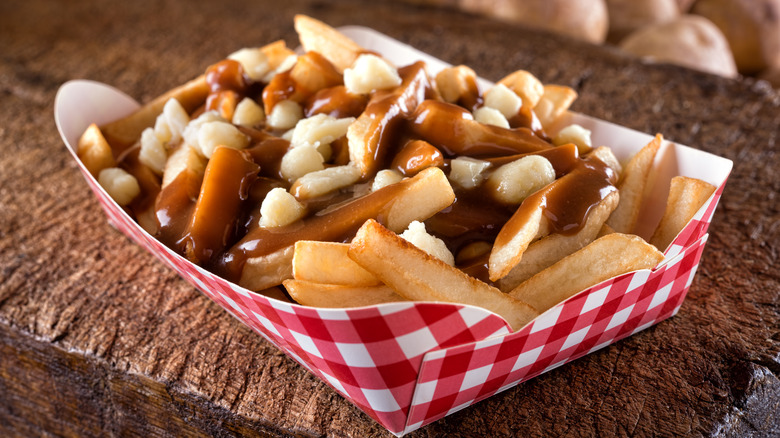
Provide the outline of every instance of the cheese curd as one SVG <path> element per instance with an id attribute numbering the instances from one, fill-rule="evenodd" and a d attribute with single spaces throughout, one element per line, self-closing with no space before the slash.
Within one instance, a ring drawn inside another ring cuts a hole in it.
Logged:
<path id="1" fill-rule="evenodd" d="M 502 84 L 498 84 L 486 92 L 484 98 L 484 106 L 496 109 L 506 118 L 509 119 L 515 116 L 521 108 L 523 103 L 521 98 L 513 91 Z"/>
<path id="2" fill-rule="evenodd" d="M 451 253 L 444 242 L 440 239 L 427 233 L 425 226 L 422 222 L 414 221 L 409 224 L 407 229 L 399 236 L 430 255 L 439 259 L 451 266 L 454 266 L 455 262 L 453 254 Z"/>
<path id="3" fill-rule="evenodd" d="M 261 125 L 265 120 L 265 114 L 263 108 L 252 99 L 250 98 L 244 98 L 236 106 L 232 119 L 232 123 L 236 125 L 248 127 L 255 127 Z"/>
<path id="4" fill-rule="evenodd" d="M 303 110 L 300 104 L 291 100 L 283 100 L 283 101 L 276 103 L 267 118 L 267 124 L 272 128 L 278 130 L 287 130 L 294 127 L 298 122 L 300 120 L 304 118 Z"/>
<path id="5" fill-rule="evenodd" d="M 399 172 L 395 170 L 389 169 L 383 169 L 378 172 L 373 181 L 371 187 L 372 192 L 380 189 L 386 186 L 399 182 L 403 179 L 403 175 Z"/>
<path id="6" fill-rule="evenodd" d="M 552 164 L 544 157 L 537 155 L 529 155 L 502 166 L 497 169 L 491 174 L 486 183 L 495 200 L 510 205 L 519 204 L 527 197 L 554 181 L 556 175 Z"/>
<path id="7" fill-rule="evenodd" d="M 352 67 L 344 70 L 344 83 L 346 88 L 350 93 L 361 94 L 366 94 L 378 90 L 386 89 L 395 87 L 401 84 L 401 79 L 396 68 L 386 61 L 376 55 L 368 54 L 363 54 L 358 57 Z"/>
<path id="8" fill-rule="evenodd" d="M 268 58 L 261 48 L 244 48 L 233 53 L 228 56 L 228 59 L 239 61 L 248 77 L 255 81 L 261 81 L 272 70 Z"/>
<path id="9" fill-rule="evenodd" d="M 102 170 L 98 176 L 98 183 L 102 186 L 115 202 L 121 206 L 129 205 L 140 193 L 140 187 L 137 179 L 126 171 L 120 168 L 113 167 Z"/>
<path id="10" fill-rule="evenodd" d="M 266 196 L 261 205 L 260 212 L 261 216 L 258 223 L 260 227 L 267 228 L 280 227 L 294 222 L 303 217 L 306 212 L 305 206 L 298 201 L 292 194 L 288 193 L 285 189 L 277 187 L 271 190 Z"/>
<path id="11" fill-rule="evenodd" d="M 517 94 L 523 101 L 527 105 L 532 108 L 536 106 L 544 93 L 544 85 L 534 75 L 527 71 L 523 70 L 517 70 L 504 78 L 499 82 Z"/>
<path id="12" fill-rule="evenodd" d="M 474 111 L 474 119 L 479 122 L 484 124 L 496 126 L 507 129 L 510 128 L 509 122 L 505 116 L 498 110 L 494 108 L 488 107 L 481 107 Z"/>
<path id="13" fill-rule="evenodd" d="M 309 145 L 317 147 L 323 144 L 329 144 L 336 139 L 346 135 L 349 125 L 355 121 L 354 117 L 343 118 L 339 119 L 325 114 L 318 114 L 311 117 L 301 120 L 296 124 L 291 138 L 291 142 L 294 147 L 302 145 Z"/>
<path id="14" fill-rule="evenodd" d="M 280 173 L 290 184 L 306 174 L 324 169 L 324 159 L 314 146 L 307 145 L 292 148 L 286 152 L 282 159 L 280 167 Z"/>
<path id="15" fill-rule="evenodd" d="M 221 121 L 213 121 L 202 124 L 198 132 L 198 144 L 202 153 L 205 157 L 210 158 L 217 146 L 224 146 L 235 149 L 244 149 L 249 143 L 249 138 L 238 130 L 235 126 L 230 123 Z"/>
<path id="16" fill-rule="evenodd" d="M 460 186 L 465 189 L 472 189 L 480 185 L 484 180 L 484 172 L 492 165 L 488 162 L 468 157 L 459 157 L 452 160 L 450 164 L 450 173 L 448 178 L 451 182 Z"/>
<path id="17" fill-rule="evenodd" d="M 138 156 L 139 161 L 149 167 L 156 175 L 162 175 L 167 159 L 167 152 L 163 144 L 157 136 L 154 128 L 145 128 L 141 136 L 139 155 Z"/>
<path id="18" fill-rule="evenodd" d="M 361 172 L 357 167 L 349 165 L 331 167 L 313 172 L 308 173 L 296 180 L 289 191 L 298 199 L 308 199 L 324 195 L 355 183 L 360 179 Z"/>
<path id="19" fill-rule="evenodd" d="M 154 127 L 147 128 L 142 131 L 140 142 L 139 160 L 153 171 L 156 175 L 161 175 L 167 159 L 167 149 L 181 140 L 182 134 L 190 120 L 189 116 L 179 102 L 175 99 L 171 97 L 165 104 L 161 113 L 157 116 Z"/>
<path id="20" fill-rule="evenodd" d="M 165 103 L 161 114 L 157 117 L 154 129 L 155 134 L 160 141 L 164 144 L 174 144 L 180 141 L 183 132 L 190 120 L 190 118 L 186 111 L 176 99 L 172 98 Z"/>
<path id="21" fill-rule="evenodd" d="M 202 152 L 199 143 L 199 132 L 201 127 L 206 123 L 216 121 L 221 121 L 225 122 L 227 121 L 215 111 L 208 111 L 193 119 L 188 123 L 182 134 L 184 143 L 194 148 L 199 153 L 205 156 Z"/>
<path id="22" fill-rule="evenodd" d="M 561 129 L 552 140 L 554 145 L 561 145 L 571 143 L 575 144 L 581 153 L 590 150 L 592 146 L 591 135 L 591 131 L 577 124 L 572 124 Z"/>

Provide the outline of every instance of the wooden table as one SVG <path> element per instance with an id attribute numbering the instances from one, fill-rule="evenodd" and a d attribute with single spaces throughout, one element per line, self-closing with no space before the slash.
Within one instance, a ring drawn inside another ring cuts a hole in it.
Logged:
<path id="1" fill-rule="evenodd" d="M 546 82 L 569 84 L 581 94 L 573 109 L 648 133 L 662 132 L 670 139 L 730 158 L 736 163 L 711 229 L 710 240 L 688 298 L 677 316 L 624 341 L 502 393 L 412 434 L 416 436 L 682 435 L 753 436 L 780 434 L 780 259 L 780 137 L 780 94 L 763 83 L 724 79 L 669 66 L 646 65 L 613 51 L 452 12 L 417 7 L 396 2 L 238 1 L 127 2 L 8 0 L 0 3 L 0 349 L 0 435 L 281 436 L 388 436 L 387 432 L 317 379 L 234 319 L 109 226 L 56 132 L 51 109 L 57 88 L 68 79 L 87 78 L 111 84 L 144 101 L 199 74 L 205 67 L 236 49 L 282 38 L 296 46 L 292 14 L 303 12 L 337 25 L 362 23 L 452 62 L 469 64 L 492 80 L 518 68 L 528 69 Z"/>

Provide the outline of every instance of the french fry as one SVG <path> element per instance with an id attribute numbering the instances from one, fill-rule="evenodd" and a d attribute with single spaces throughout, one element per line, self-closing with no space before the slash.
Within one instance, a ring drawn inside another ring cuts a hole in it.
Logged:
<path id="1" fill-rule="evenodd" d="M 664 138 L 659 133 L 654 139 L 633 156 L 623 169 L 623 173 L 617 186 L 621 193 L 619 204 L 606 223 L 619 233 L 632 233 L 638 219 L 647 181 L 656 155 Z"/>
<path id="2" fill-rule="evenodd" d="M 596 156 L 586 158 L 574 166 L 572 170 L 525 199 L 512 216 L 503 226 L 496 237 L 489 259 L 488 267 L 490 280 L 495 282 L 504 277 L 522 260 L 525 251 L 534 240 L 542 238 L 552 233 L 575 227 L 579 229 L 586 222 L 592 207 L 600 202 L 611 192 L 617 190 L 614 186 L 616 178 L 607 165 Z M 566 203 L 560 202 L 562 198 L 568 199 Z"/>
<path id="3" fill-rule="evenodd" d="M 629 272 L 644 269 L 651 269 L 663 260 L 663 254 L 638 236 L 614 233 L 600 238 L 535 275 L 511 291 L 509 295 L 517 299 L 527 302 L 539 311 L 543 312 L 583 290 L 610 278 Z"/>
<path id="4" fill-rule="evenodd" d="M 258 242 L 254 249 L 257 256 L 250 254 L 240 272 L 239 285 L 254 290 L 262 289 L 279 284 L 284 280 L 292 277 L 292 263 L 295 242 L 301 240 L 319 240 L 323 241 L 339 239 L 358 227 L 367 219 L 381 217 L 391 230 L 401 232 L 414 220 L 423 221 L 454 202 L 455 195 L 445 175 L 440 169 L 434 167 L 423 170 L 413 177 L 388 186 L 324 213 L 281 227 L 270 229 L 254 228 L 237 244 L 229 252 L 229 257 L 242 257 L 244 244 Z"/>
<path id="5" fill-rule="evenodd" d="M 444 152 L 447 156 L 458 155 L 480 155 L 495 156 L 534 152 L 550 149 L 552 145 L 541 139 L 527 129 L 507 129 L 496 126 L 487 125 L 473 120 L 471 113 L 456 105 L 434 100 L 424 100 L 417 108 L 410 119 L 414 121 L 408 126 L 412 133 L 427 141 Z"/>
<path id="6" fill-rule="evenodd" d="M 403 297 L 394 292 L 392 288 L 384 285 L 349 285 L 327 284 L 291 279 L 283 282 L 290 296 L 301 305 L 328 308 L 343 308 L 360 307 L 392 302 L 406 301 Z"/>
<path id="7" fill-rule="evenodd" d="M 489 274 L 491 281 L 497 281 L 507 275 L 522 259 L 524 253 L 533 240 L 548 235 L 550 231 L 549 222 L 543 214 L 545 197 L 537 196 L 526 200 L 522 205 L 525 214 L 521 215 L 515 214 L 504 226 L 497 236 L 489 258 Z"/>
<path id="8" fill-rule="evenodd" d="M 183 143 L 174 150 L 169 156 L 163 171 L 162 184 L 163 189 L 176 179 L 181 172 L 188 170 L 196 174 L 201 175 L 205 172 L 206 161 L 193 147 Z"/>
<path id="9" fill-rule="evenodd" d="M 282 100 L 291 100 L 301 103 L 318 91 L 323 89 L 332 87 L 343 83 L 342 76 L 326 58 L 317 52 L 309 52 L 298 57 L 289 73 L 289 77 L 285 75 L 276 75 L 266 87 L 263 93 L 263 102 L 265 114 L 271 114 L 274 106 Z"/>
<path id="10" fill-rule="evenodd" d="M 237 225 L 237 220 L 242 202 L 241 187 L 248 187 L 256 178 L 260 168 L 252 161 L 248 153 L 224 146 L 217 146 L 206 168 L 200 192 L 190 219 L 189 225 L 182 242 L 187 258 L 199 264 L 209 261 L 213 256 L 223 251 L 232 232 Z"/>
<path id="11" fill-rule="evenodd" d="M 358 231 L 350 246 L 348 254 L 354 260 L 402 296 L 410 300 L 454 302 L 482 307 L 503 317 L 515 331 L 525 325 L 538 315 L 535 309 L 524 302 L 510 297 L 499 290 L 466 274 L 421 250 L 373 220 L 368 220 Z"/>
<path id="12" fill-rule="evenodd" d="M 536 114 L 543 127 L 547 128 L 553 125 L 556 121 L 571 105 L 577 97 L 576 91 L 569 87 L 558 85 L 544 85 L 544 92 L 534 108 Z"/>
<path id="13" fill-rule="evenodd" d="M 114 149 L 114 153 L 118 155 L 137 141 L 146 127 L 153 126 L 158 115 L 162 112 L 165 105 L 169 99 L 175 98 L 189 114 L 205 102 L 209 92 L 209 87 L 204 74 L 197 78 L 171 90 L 156 98 L 128 116 L 113 122 L 104 125 L 100 128 L 108 142 Z"/>
<path id="14" fill-rule="evenodd" d="M 244 265 L 238 282 L 240 286 L 244 287 L 251 290 L 262 290 L 280 284 L 285 280 L 293 277 L 292 266 L 292 260 L 294 253 L 294 244 L 265 255 L 248 258 Z"/>
<path id="15" fill-rule="evenodd" d="M 609 224 L 604 223 L 598 233 L 597 238 L 599 238 L 609 234 L 616 233 L 616 231 L 608 225 Z"/>
<path id="16" fill-rule="evenodd" d="M 602 228 L 606 220 L 617 205 L 620 194 L 616 191 L 611 193 L 593 208 L 581 230 L 574 234 L 569 235 L 559 234 L 551 234 L 531 244 L 523 254 L 521 262 L 512 269 L 508 275 L 498 280 L 498 287 L 503 291 L 511 290 L 534 275 L 552 265 L 559 260 L 582 248 L 595 239 Z"/>
<path id="17" fill-rule="evenodd" d="M 348 257 L 349 244 L 333 242 L 307 241 L 298 241 L 295 245 L 295 249 L 292 263 L 293 269 L 293 277 L 298 280 L 322 284 L 353 286 L 376 286 L 382 284 L 377 278 Z"/>
<path id="18" fill-rule="evenodd" d="M 294 21 L 294 26 L 304 50 L 308 52 L 312 51 L 320 53 L 328 59 L 336 68 L 341 73 L 347 68 L 351 66 L 360 54 L 366 51 L 337 30 L 326 24 L 313 18 L 300 14 L 295 16 Z"/>
<path id="19" fill-rule="evenodd" d="M 449 103 L 457 103 L 470 109 L 476 106 L 479 102 L 479 89 L 477 83 L 477 75 L 472 69 L 464 65 L 460 65 L 442 69 L 435 77 L 436 89 L 444 100 Z"/>
<path id="20" fill-rule="evenodd" d="M 350 159 L 361 171 L 362 178 L 366 179 L 376 174 L 391 147 L 397 128 L 404 120 L 423 100 L 430 91 L 432 86 L 425 69 L 425 64 L 420 61 L 405 68 L 400 72 L 403 82 L 392 93 L 375 102 L 370 102 L 366 109 L 355 122 L 350 125 L 347 134 Z"/>
<path id="21" fill-rule="evenodd" d="M 92 175 L 96 178 L 103 169 L 114 167 L 117 165 L 113 155 L 112 149 L 104 137 L 97 125 L 93 123 L 87 129 L 80 138 L 78 143 L 77 154 Z"/>
<path id="22" fill-rule="evenodd" d="M 260 48 L 260 51 L 266 56 L 270 70 L 275 70 L 281 67 L 286 60 L 291 56 L 295 55 L 294 51 L 287 47 L 284 40 L 278 40 Z"/>
<path id="23" fill-rule="evenodd" d="M 617 158 L 615 156 L 610 148 L 605 146 L 601 146 L 591 150 L 588 154 L 588 156 L 597 158 L 607 165 L 614 172 L 616 177 L 620 178 L 623 172 L 623 169 Z"/>
<path id="24" fill-rule="evenodd" d="M 335 68 L 324 56 L 315 51 L 313 51 L 298 57 L 297 61 L 291 71 L 291 77 L 295 82 L 299 86 L 306 91 L 310 95 L 319 90 L 342 84 L 343 80 L 341 75 Z"/>
<path id="25" fill-rule="evenodd" d="M 681 176 L 672 178 L 666 207 L 660 222 L 649 242 L 660 250 L 664 252 L 675 238 L 717 188 L 712 185 L 698 179 Z"/>

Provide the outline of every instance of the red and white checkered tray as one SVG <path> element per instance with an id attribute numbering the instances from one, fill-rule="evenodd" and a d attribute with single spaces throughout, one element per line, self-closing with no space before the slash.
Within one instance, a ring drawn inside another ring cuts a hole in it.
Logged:
<path id="1" fill-rule="evenodd" d="M 55 102 L 55 117 L 60 133 L 112 224 L 245 324 L 252 328 L 396 435 L 403 435 L 492 395 L 629 336 L 677 313 L 693 279 L 707 236 L 707 229 L 733 163 L 728 160 L 666 141 L 655 162 L 656 168 L 639 232 L 650 232 L 662 214 L 671 176 L 683 175 L 702 179 L 719 187 L 667 250 L 665 259 L 656 269 L 633 272 L 605 281 L 578 294 L 541 315 L 528 325 L 514 333 L 502 318 L 479 307 L 442 303 L 396 303 L 352 309 L 320 309 L 286 303 L 251 292 L 201 269 L 173 252 L 141 229 L 106 193 L 74 154 L 80 136 L 90 123 L 102 124 L 126 115 L 139 106 L 137 102 L 113 88 L 96 82 L 77 80 L 62 85 Z M 651 136 L 574 113 L 566 115 L 563 123 L 578 123 L 591 130 L 594 144 L 610 145 L 620 160 L 626 159 L 651 140 Z M 424 59 L 433 73 L 447 64 L 364 27 L 346 27 L 341 30 L 367 49 L 381 53 L 399 66 Z"/>

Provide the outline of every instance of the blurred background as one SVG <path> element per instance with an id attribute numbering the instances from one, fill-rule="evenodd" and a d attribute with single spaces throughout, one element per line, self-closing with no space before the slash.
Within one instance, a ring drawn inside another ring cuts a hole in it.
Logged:
<path id="1" fill-rule="evenodd" d="M 769 81 L 775 87 L 780 87 L 780 0 L 401 0 L 406 2 L 426 6 L 451 8 L 561 34 L 597 44 L 608 45 L 651 62 L 666 62 L 727 77 L 748 76 Z"/>

